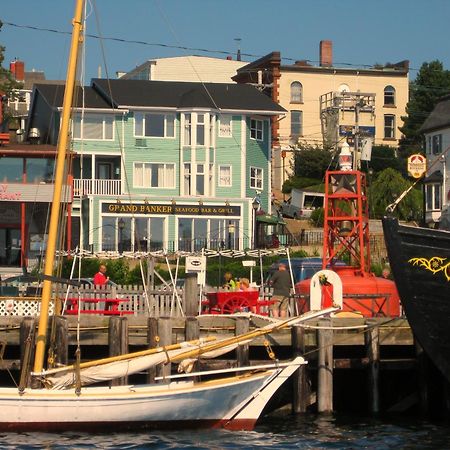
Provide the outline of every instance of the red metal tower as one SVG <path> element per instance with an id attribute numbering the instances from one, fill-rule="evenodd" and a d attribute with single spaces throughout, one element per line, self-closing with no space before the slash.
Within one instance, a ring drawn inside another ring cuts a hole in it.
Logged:
<path id="1" fill-rule="evenodd" d="M 332 267 L 335 260 L 345 258 L 350 259 L 350 265 L 366 273 L 370 273 L 369 219 L 366 180 L 365 174 L 356 170 L 340 170 L 338 171 L 327 171 L 325 181 L 324 233 L 323 254 L 323 268 Z"/>

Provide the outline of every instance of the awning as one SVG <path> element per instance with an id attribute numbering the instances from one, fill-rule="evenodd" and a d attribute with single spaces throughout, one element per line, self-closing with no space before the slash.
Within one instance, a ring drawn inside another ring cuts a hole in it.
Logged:
<path id="1" fill-rule="evenodd" d="M 257 215 L 256 217 L 256 221 L 268 224 L 275 225 L 279 224 L 282 225 L 286 225 L 286 223 L 281 216 L 275 215 L 266 214 L 262 215 Z"/>

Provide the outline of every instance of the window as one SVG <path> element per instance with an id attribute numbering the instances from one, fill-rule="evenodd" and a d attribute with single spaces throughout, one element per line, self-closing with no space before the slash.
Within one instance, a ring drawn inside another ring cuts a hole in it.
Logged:
<path id="1" fill-rule="evenodd" d="M 262 190 L 263 188 L 263 169 L 254 167 L 250 167 L 250 187 L 254 189 Z"/>
<path id="2" fill-rule="evenodd" d="M 196 145 L 200 146 L 204 146 L 205 144 L 205 115 L 203 114 L 198 114 L 197 117 L 197 124 L 196 131 L 197 129 L 196 138 Z"/>
<path id="3" fill-rule="evenodd" d="M 427 184 L 426 187 L 426 211 L 441 210 L 441 184 Z"/>
<path id="4" fill-rule="evenodd" d="M 192 117 L 191 119 L 191 114 L 185 114 L 184 131 L 184 145 L 187 146 L 191 146 L 192 144 L 192 136 L 191 123 Z"/>
<path id="5" fill-rule="evenodd" d="M 384 106 L 395 106 L 395 89 L 394 87 L 389 85 L 390 86 L 386 86 L 384 90 Z"/>
<path id="6" fill-rule="evenodd" d="M 82 114 L 75 114 L 73 117 L 73 139 L 98 140 L 112 140 L 114 135 L 114 131 L 113 127 L 114 119 L 113 115 L 85 114 L 82 118 Z"/>
<path id="7" fill-rule="evenodd" d="M 303 135 L 302 124 L 302 111 L 291 111 L 291 140 L 297 143 L 299 136 Z"/>
<path id="8" fill-rule="evenodd" d="M 434 155 L 439 154 L 442 152 L 442 135 L 440 134 L 436 135 L 433 135 L 432 138 L 432 152 Z"/>
<path id="9" fill-rule="evenodd" d="M 432 137 L 429 135 L 426 140 L 426 154 L 431 155 L 432 151 Z"/>
<path id="10" fill-rule="evenodd" d="M 291 99 L 290 98 L 291 103 L 302 103 L 303 101 L 303 91 L 302 84 L 299 82 L 293 82 L 290 87 Z"/>
<path id="11" fill-rule="evenodd" d="M 196 167 L 196 190 L 195 195 L 205 195 L 205 165 L 203 164 L 197 164 Z"/>
<path id="12" fill-rule="evenodd" d="M 387 139 L 395 139 L 395 115 L 385 115 L 384 118 L 384 138 Z"/>
<path id="13" fill-rule="evenodd" d="M 154 137 L 171 138 L 175 137 L 175 114 L 139 113 L 135 113 L 135 136 L 140 137 Z"/>
<path id="14" fill-rule="evenodd" d="M 169 163 L 170 164 L 160 163 L 134 163 L 134 172 L 133 177 L 134 183 L 134 187 L 143 188 L 151 187 L 154 188 L 175 188 L 175 164 Z"/>
<path id="15" fill-rule="evenodd" d="M 222 137 L 232 137 L 232 116 L 230 115 L 226 115 L 222 114 L 224 115 L 220 115 L 220 119 L 219 136 Z"/>
<path id="16" fill-rule="evenodd" d="M 221 187 L 231 187 L 232 185 L 232 166 L 230 165 L 220 165 L 219 168 L 218 185 Z"/>
<path id="17" fill-rule="evenodd" d="M 263 120 L 251 119 L 250 130 L 250 135 L 251 139 L 253 139 L 261 141 L 263 140 Z"/>

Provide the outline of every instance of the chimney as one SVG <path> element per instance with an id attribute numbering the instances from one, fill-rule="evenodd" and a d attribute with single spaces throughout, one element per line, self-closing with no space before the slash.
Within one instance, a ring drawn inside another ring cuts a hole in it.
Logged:
<path id="1" fill-rule="evenodd" d="M 321 41 L 320 42 L 320 66 L 323 67 L 329 67 L 333 65 L 332 58 L 332 41 L 328 40 L 323 40 Z"/>
<path id="2" fill-rule="evenodd" d="M 10 63 L 10 70 L 13 75 L 15 80 L 18 81 L 23 82 L 25 78 L 24 75 L 25 72 L 24 61 L 15 60 Z"/>

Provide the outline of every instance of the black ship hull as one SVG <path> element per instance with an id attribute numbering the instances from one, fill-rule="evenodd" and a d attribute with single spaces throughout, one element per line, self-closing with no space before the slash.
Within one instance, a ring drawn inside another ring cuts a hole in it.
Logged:
<path id="1" fill-rule="evenodd" d="M 450 231 L 445 231 L 399 225 L 397 219 L 383 218 L 383 227 L 389 260 L 401 301 L 409 323 L 417 339 L 429 356 L 450 382 Z"/>

